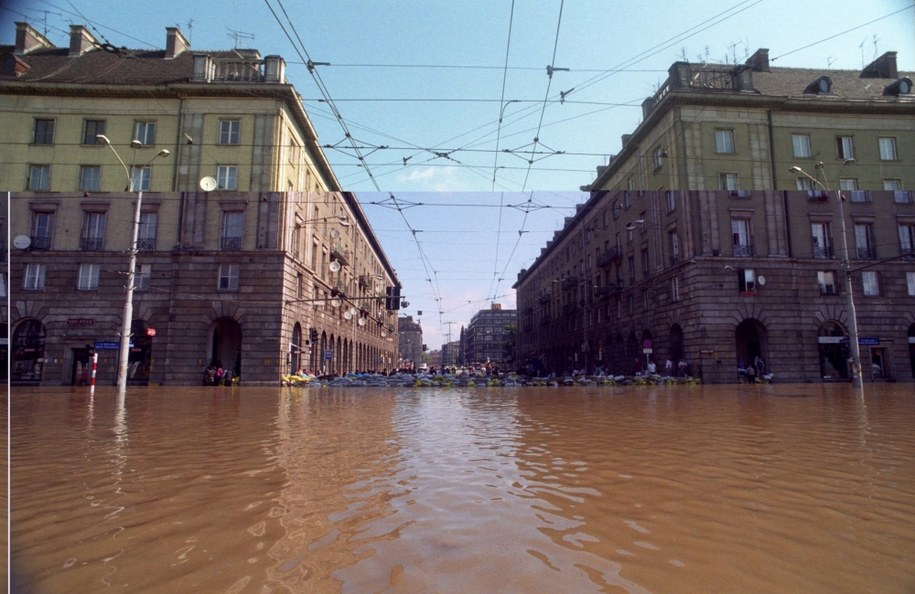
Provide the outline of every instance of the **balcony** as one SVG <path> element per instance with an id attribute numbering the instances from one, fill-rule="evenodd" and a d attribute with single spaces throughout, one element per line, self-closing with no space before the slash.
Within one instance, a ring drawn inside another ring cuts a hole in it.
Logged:
<path id="1" fill-rule="evenodd" d="M 222 237 L 220 245 L 221 250 L 234 251 L 241 250 L 242 246 L 242 237 Z"/>
<path id="2" fill-rule="evenodd" d="M 872 246 L 865 246 L 861 247 L 856 247 L 856 255 L 858 259 L 868 260 L 872 260 L 877 259 L 876 249 Z"/>
<path id="3" fill-rule="evenodd" d="M 598 267 L 609 267 L 614 261 L 621 261 L 622 257 L 622 249 L 618 246 L 611 246 L 603 252 L 597 255 L 596 262 Z"/>
<path id="4" fill-rule="evenodd" d="M 750 245 L 733 245 L 733 257 L 752 257 L 753 253 L 752 246 Z"/>
<path id="5" fill-rule="evenodd" d="M 156 247 L 156 238 L 142 238 L 138 240 L 137 247 L 138 251 L 144 251 L 148 252 L 151 251 L 155 251 Z"/>
<path id="6" fill-rule="evenodd" d="M 573 275 L 561 279 L 560 286 L 562 290 L 570 290 L 575 288 L 579 282 L 578 277 Z"/>
<path id="7" fill-rule="evenodd" d="M 82 237 L 81 240 L 81 249 L 84 251 L 104 251 L 104 238 L 98 237 Z"/>
<path id="8" fill-rule="evenodd" d="M 812 257 L 816 259 L 831 259 L 834 257 L 833 250 L 832 246 L 828 246 L 812 245 Z"/>
<path id="9" fill-rule="evenodd" d="M 343 248 L 343 246 L 338 244 L 334 244 L 330 250 L 330 256 L 331 260 L 336 260 L 343 266 L 349 265 L 349 252 Z"/>
<path id="10" fill-rule="evenodd" d="M 540 295 L 537 299 L 538 303 L 542 304 L 546 304 L 550 302 L 552 298 L 551 294 L 547 292 Z"/>
<path id="11" fill-rule="evenodd" d="M 624 287 L 622 281 L 614 281 L 607 284 L 598 288 L 596 292 L 599 297 L 604 297 L 612 295 L 622 291 Z"/>
<path id="12" fill-rule="evenodd" d="M 50 250 L 52 241 L 51 236 L 46 236 L 41 235 L 37 236 L 32 236 L 29 247 L 34 250 Z"/>

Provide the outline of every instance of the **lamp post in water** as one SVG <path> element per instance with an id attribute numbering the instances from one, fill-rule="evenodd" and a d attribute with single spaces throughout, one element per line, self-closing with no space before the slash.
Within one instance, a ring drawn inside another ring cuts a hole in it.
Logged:
<path id="1" fill-rule="evenodd" d="M 848 244 L 844 206 L 845 198 L 839 186 L 836 191 L 838 204 L 843 255 L 842 259 L 845 277 L 845 290 L 847 311 L 849 318 L 849 338 L 850 354 L 849 371 L 853 386 L 858 387 L 862 385 L 858 324 L 852 286 L 849 246 Z M 819 162 L 814 166 L 817 170 L 823 172 L 823 182 L 806 172 L 800 166 L 792 166 L 789 170 L 793 173 L 800 174 L 825 190 L 828 196 L 832 191 L 828 184 L 823 163 Z M 842 167 L 852 164 L 856 161 L 852 157 L 843 163 Z"/>
<path id="2" fill-rule="evenodd" d="M 119 350 L 117 386 L 119 395 L 123 396 L 126 392 L 128 371 L 129 349 L 133 312 L 133 296 L 135 285 L 139 230 L 143 190 L 142 185 L 137 183 L 134 175 L 138 170 L 135 165 L 136 157 L 136 150 L 142 147 L 142 143 L 135 139 L 130 142 L 134 153 L 131 167 L 128 167 L 105 135 L 101 134 L 96 136 L 97 140 L 108 146 L 124 169 L 127 177 L 127 191 L 136 191 L 136 198 L 129 255 L 129 265 Z M 171 153 L 166 149 L 162 149 L 142 167 L 145 167 L 158 157 L 166 157 Z"/>

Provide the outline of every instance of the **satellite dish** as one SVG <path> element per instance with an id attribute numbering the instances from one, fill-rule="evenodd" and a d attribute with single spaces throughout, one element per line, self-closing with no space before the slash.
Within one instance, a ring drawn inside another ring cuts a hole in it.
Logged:
<path id="1" fill-rule="evenodd" d="M 206 176 L 201 178 L 199 183 L 200 187 L 203 191 L 208 192 L 214 191 L 217 187 L 217 183 L 216 179 L 210 176 Z"/>
<path id="2" fill-rule="evenodd" d="M 335 260 L 330 262 L 329 267 L 329 268 L 331 272 L 337 272 L 339 271 L 341 267 L 340 263 Z"/>
<path id="3" fill-rule="evenodd" d="M 757 282 L 760 286 L 764 286 L 766 283 L 766 279 L 764 276 L 760 275 L 757 278 Z"/>
<path id="4" fill-rule="evenodd" d="M 19 249 L 26 249 L 31 245 L 31 240 L 29 236 L 25 235 L 17 235 L 13 240 L 13 246 Z"/>
<path id="5" fill-rule="evenodd" d="M 350 310 L 346 310 L 345 312 L 344 310 L 343 317 L 347 320 L 351 320 L 353 317 L 353 315 Z"/>

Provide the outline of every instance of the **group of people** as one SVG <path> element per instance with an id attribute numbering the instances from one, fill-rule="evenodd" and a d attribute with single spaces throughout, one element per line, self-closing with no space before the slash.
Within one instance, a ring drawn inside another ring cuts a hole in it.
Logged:
<path id="1" fill-rule="evenodd" d="M 232 385 L 234 377 L 232 369 L 223 368 L 219 361 L 211 365 L 204 371 L 203 385 L 212 385 L 210 386 L 223 385 L 228 386 Z"/>
<path id="2" fill-rule="evenodd" d="M 750 365 L 746 365 L 744 358 L 740 357 L 738 361 L 738 373 L 741 380 L 750 383 L 755 383 L 758 378 L 763 378 L 766 373 L 766 367 L 764 361 L 758 354 Z"/>

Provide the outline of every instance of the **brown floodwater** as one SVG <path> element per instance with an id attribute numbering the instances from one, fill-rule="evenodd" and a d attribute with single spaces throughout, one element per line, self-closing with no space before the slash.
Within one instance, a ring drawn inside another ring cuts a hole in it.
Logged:
<path id="1" fill-rule="evenodd" d="M 866 385 L 862 393 L 844 385 L 674 386 L 611 388 L 448 388 L 434 389 L 179 387 L 130 388 L 125 400 L 106 387 L 90 396 L 87 389 L 14 388 L 10 397 L 10 573 L 13 592 L 443 593 L 670 592 L 915 592 L 915 390 L 911 384 Z"/>

